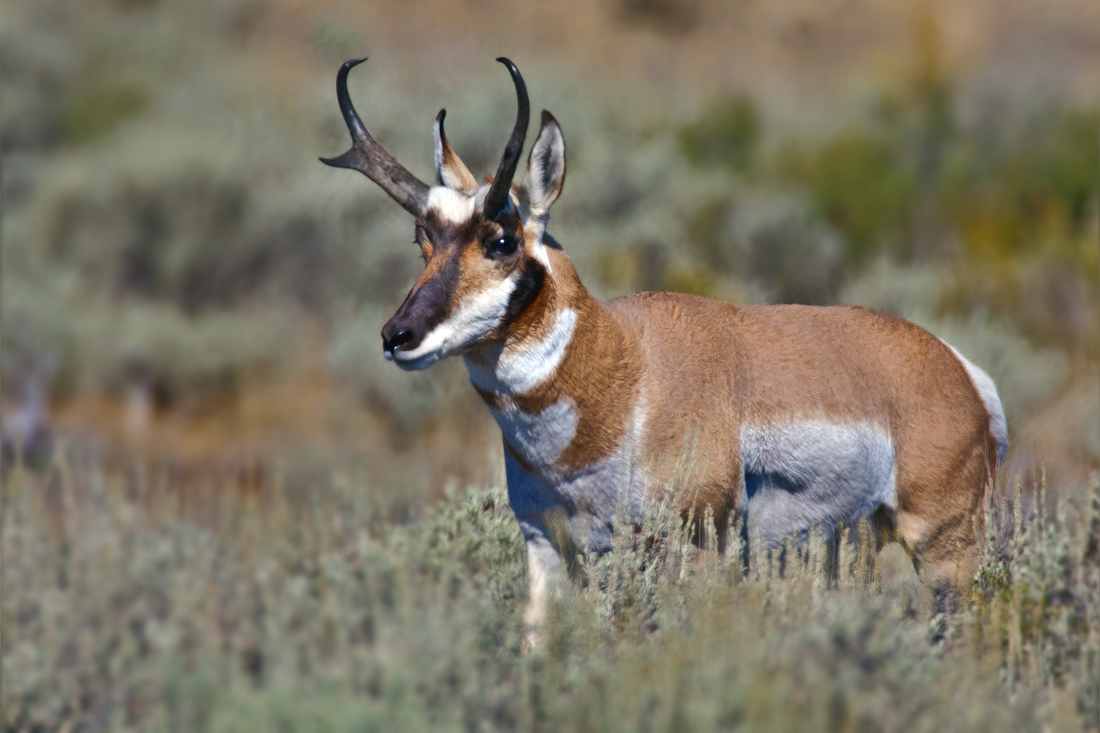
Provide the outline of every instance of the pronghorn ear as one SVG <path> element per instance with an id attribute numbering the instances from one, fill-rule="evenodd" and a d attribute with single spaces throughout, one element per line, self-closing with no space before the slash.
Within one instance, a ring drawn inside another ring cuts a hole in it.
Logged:
<path id="1" fill-rule="evenodd" d="M 557 121 L 548 111 L 543 110 L 540 132 L 530 152 L 525 180 L 523 185 L 529 215 L 536 218 L 545 216 L 562 191 L 566 171 L 565 146 L 563 135 Z"/>
<path id="2" fill-rule="evenodd" d="M 444 129 L 445 109 L 441 109 L 436 118 L 434 128 L 434 158 L 438 181 L 442 185 L 452 189 L 471 194 L 477 191 L 479 187 L 476 180 L 448 143 Z"/>

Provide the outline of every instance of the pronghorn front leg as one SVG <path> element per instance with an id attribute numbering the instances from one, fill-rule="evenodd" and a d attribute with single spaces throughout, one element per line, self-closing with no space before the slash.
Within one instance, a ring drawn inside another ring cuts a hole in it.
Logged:
<path id="1" fill-rule="evenodd" d="M 528 601 L 524 613 L 525 633 L 523 645 L 524 651 L 530 651 L 539 645 L 550 599 L 555 590 L 566 578 L 564 563 L 544 530 L 521 522 L 526 544 L 528 576 Z"/>

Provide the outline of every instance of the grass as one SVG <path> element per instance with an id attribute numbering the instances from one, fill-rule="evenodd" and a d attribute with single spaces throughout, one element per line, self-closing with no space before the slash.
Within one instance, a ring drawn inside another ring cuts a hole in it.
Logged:
<path id="1" fill-rule="evenodd" d="M 1085 507 L 1061 500 L 1047 491 L 998 491 L 989 502 L 981 565 L 972 595 L 953 616 L 930 618 L 928 599 L 896 545 L 877 558 L 846 543 L 834 581 L 824 571 L 824 539 L 788 548 L 782 574 L 776 556 L 754 546 L 746 569 L 735 541 L 724 555 L 687 537 L 668 506 L 652 505 L 638 524 L 618 522 L 612 553 L 580 559 L 578 579 L 555 600 L 539 651 L 521 654 L 524 548 L 502 488 L 455 495 L 406 524 L 386 521 L 387 492 L 354 473 L 334 475 L 322 485 L 290 487 L 277 477 L 270 490 L 240 491 L 213 483 L 184 490 L 154 472 L 104 473 L 85 457 L 57 458 L 44 474 L 16 468 L 4 480 L 3 730 L 341 731 L 346 730 L 1100 730 L 1100 478 L 1093 481 Z"/>

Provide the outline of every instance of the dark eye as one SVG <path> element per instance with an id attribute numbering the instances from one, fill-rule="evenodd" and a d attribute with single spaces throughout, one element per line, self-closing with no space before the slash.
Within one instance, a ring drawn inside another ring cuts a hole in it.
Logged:
<path id="1" fill-rule="evenodd" d="M 506 235 L 494 241 L 491 247 L 492 253 L 500 255 L 510 255 L 516 252 L 518 245 L 518 241 L 513 237 Z"/>

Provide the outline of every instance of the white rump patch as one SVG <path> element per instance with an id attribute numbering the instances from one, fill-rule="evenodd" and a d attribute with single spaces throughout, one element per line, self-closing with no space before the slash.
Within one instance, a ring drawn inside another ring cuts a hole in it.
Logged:
<path id="1" fill-rule="evenodd" d="M 746 491 L 749 534 L 775 543 L 790 535 L 808 530 L 814 523 L 852 522 L 875 511 L 880 505 L 896 508 L 896 480 L 893 448 L 889 435 L 867 423 L 842 424 L 819 419 L 778 425 L 742 426 L 740 440 Z"/>
<path id="2" fill-rule="evenodd" d="M 506 313 L 510 297 L 516 285 L 517 275 L 513 275 L 490 288 L 464 299 L 447 320 L 437 326 L 425 336 L 418 347 L 411 351 L 394 351 L 394 360 L 401 367 L 408 370 L 423 369 L 489 333 L 501 323 Z"/>
<path id="3" fill-rule="evenodd" d="M 1003 461 L 1007 445 L 1007 423 L 1003 408 L 994 382 L 988 374 L 968 360 L 956 349 L 941 339 L 962 363 L 985 406 L 989 416 L 990 430 L 998 442 L 999 449 L 997 461 L 998 465 Z"/>
<path id="4" fill-rule="evenodd" d="M 499 355 L 492 372 L 471 362 L 467 362 L 471 380 L 479 389 L 503 394 L 516 395 L 525 393 L 547 380 L 554 374 L 564 357 L 573 335 L 577 319 L 576 311 L 567 308 L 557 313 L 551 331 L 541 339 L 521 343 L 513 348 L 507 348 Z"/>
<path id="5" fill-rule="evenodd" d="M 467 221 L 473 217 L 475 210 L 475 197 L 464 194 L 445 186 L 434 186 L 429 191 L 426 208 L 438 214 L 441 218 L 454 223 L 459 223 Z"/>

